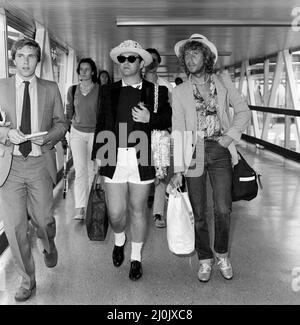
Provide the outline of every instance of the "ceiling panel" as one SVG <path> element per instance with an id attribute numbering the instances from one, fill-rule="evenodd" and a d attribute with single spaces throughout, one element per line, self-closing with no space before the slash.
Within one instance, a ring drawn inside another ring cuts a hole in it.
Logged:
<path id="1" fill-rule="evenodd" d="M 173 52 L 174 44 L 179 40 L 184 39 L 195 33 L 200 33 L 208 37 L 217 47 L 221 53 L 231 52 L 231 56 L 220 56 L 218 66 L 231 65 L 245 59 L 250 59 L 265 56 L 286 48 L 300 47 L 300 32 L 293 31 L 291 25 L 294 18 L 291 14 L 294 8 L 300 7 L 299 0 L 226 0 L 187 0 L 183 1 L 173 0 L 104 0 L 26 0 L 13 0 L 11 1 L 3 1 L 4 7 L 21 9 L 23 13 L 37 20 L 48 28 L 52 34 L 58 35 L 60 41 L 71 46 L 76 49 L 81 57 L 89 56 L 95 59 L 99 68 L 104 68 L 112 71 L 112 63 L 109 57 L 110 49 L 126 39 L 133 39 L 141 43 L 143 47 L 156 47 L 164 57 L 164 65 L 168 66 L 169 72 L 174 73 L 179 71 L 178 62 Z M 138 24 L 140 26 L 117 26 L 116 21 L 125 21 Z M 154 26 L 157 21 L 160 25 Z M 141 23 L 147 24 L 141 27 Z"/>

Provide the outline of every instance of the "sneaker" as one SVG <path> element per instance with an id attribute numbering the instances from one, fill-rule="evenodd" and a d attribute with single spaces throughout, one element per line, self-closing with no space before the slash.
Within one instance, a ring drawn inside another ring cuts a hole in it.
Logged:
<path id="1" fill-rule="evenodd" d="M 232 279 L 233 275 L 233 272 L 231 264 L 228 258 L 229 257 L 220 257 L 222 258 L 218 258 L 218 262 L 217 264 L 220 269 L 220 271 L 223 277 L 228 280 Z"/>
<path id="2" fill-rule="evenodd" d="M 85 208 L 77 208 L 76 207 L 75 212 L 74 220 L 84 220 L 85 218 Z"/>
<path id="3" fill-rule="evenodd" d="M 153 217 L 155 224 L 156 227 L 158 228 L 162 228 L 166 227 L 166 223 L 162 215 L 158 214 L 155 214 Z"/>
<path id="4" fill-rule="evenodd" d="M 202 282 L 208 282 L 210 280 L 212 269 L 212 265 L 211 263 L 203 262 L 205 263 L 200 262 L 200 267 L 198 273 L 198 280 Z"/>

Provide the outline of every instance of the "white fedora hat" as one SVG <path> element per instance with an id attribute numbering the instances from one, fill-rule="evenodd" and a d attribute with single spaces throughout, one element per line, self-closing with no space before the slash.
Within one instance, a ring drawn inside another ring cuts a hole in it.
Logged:
<path id="1" fill-rule="evenodd" d="M 177 57 L 179 57 L 181 53 L 181 47 L 187 43 L 187 42 L 191 42 L 193 41 L 201 43 L 207 46 L 215 56 L 214 64 L 215 63 L 216 63 L 218 56 L 218 52 L 216 46 L 211 42 L 204 36 L 200 34 L 192 34 L 189 39 L 182 40 L 176 43 L 174 47 L 174 50 Z"/>
<path id="2" fill-rule="evenodd" d="M 117 59 L 118 56 L 123 53 L 130 52 L 136 53 L 141 56 L 145 63 L 145 66 L 149 65 L 152 61 L 152 55 L 141 47 L 141 46 L 138 42 L 131 40 L 126 40 L 121 43 L 121 44 L 114 48 L 110 51 L 110 56 L 112 60 L 116 63 L 119 63 Z"/>

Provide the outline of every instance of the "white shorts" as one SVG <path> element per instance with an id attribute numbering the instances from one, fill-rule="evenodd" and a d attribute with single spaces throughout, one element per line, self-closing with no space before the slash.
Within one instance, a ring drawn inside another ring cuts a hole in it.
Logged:
<path id="1" fill-rule="evenodd" d="M 138 164 L 136 156 L 136 152 L 135 148 L 118 148 L 117 163 L 115 171 L 112 179 L 108 177 L 104 177 L 105 183 L 127 183 L 127 182 L 131 183 L 144 185 L 153 183 L 154 179 L 150 180 L 142 181 L 141 182 L 138 168 Z"/>

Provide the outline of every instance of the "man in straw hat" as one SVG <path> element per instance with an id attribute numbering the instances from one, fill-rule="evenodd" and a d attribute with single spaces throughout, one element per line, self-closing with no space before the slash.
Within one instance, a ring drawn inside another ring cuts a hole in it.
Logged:
<path id="1" fill-rule="evenodd" d="M 92 158 L 101 160 L 100 174 L 104 176 L 110 222 L 114 233 L 115 243 L 112 256 L 114 266 L 119 267 L 124 261 L 124 248 L 127 240 L 125 232 L 126 224 L 126 215 L 127 207 L 130 214 L 131 252 L 131 263 L 129 275 L 130 280 L 138 280 L 142 275 L 141 252 L 145 238 L 147 222 L 145 210 L 149 189 L 155 178 L 155 169 L 151 164 L 151 130 L 156 129 L 163 130 L 171 126 L 171 118 L 172 110 L 168 100 L 168 89 L 160 86 L 156 94 L 154 84 L 142 79 L 140 70 L 152 62 L 152 55 L 144 50 L 138 42 L 127 40 L 111 50 L 110 55 L 113 61 L 118 65 L 123 79 L 109 86 L 103 86 L 100 101 L 100 112 L 95 133 Z M 109 145 L 105 141 L 105 137 L 108 133 L 113 135 L 114 140 Z M 154 111 L 154 102 L 158 103 L 157 112 Z M 113 155 L 117 159 L 110 159 Z"/>
<path id="2" fill-rule="evenodd" d="M 181 186 L 183 173 L 186 177 L 189 195 L 195 219 L 195 233 L 196 239 L 195 246 L 200 263 L 198 278 L 201 282 L 206 282 L 210 279 L 214 257 L 213 251 L 210 246 L 210 239 L 207 221 L 207 208 L 206 177 L 209 176 L 213 192 L 215 234 L 214 239 L 214 251 L 218 262 L 218 266 L 223 277 L 228 280 L 233 277 L 233 271 L 228 256 L 228 245 L 230 225 L 230 217 L 232 202 L 231 192 L 232 180 L 232 164 L 238 163 L 237 152 L 234 144 L 240 140 L 242 131 L 246 128 L 250 119 L 250 110 L 236 89 L 227 73 L 215 74 L 213 70 L 218 58 L 218 54 L 216 46 L 204 36 L 199 34 L 194 34 L 189 38 L 175 43 L 175 53 L 183 65 L 188 76 L 188 80 L 173 89 L 173 104 L 172 127 L 174 142 L 174 175 L 170 183 L 174 187 Z M 182 151 L 178 135 L 184 135 L 186 140 Z M 229 102 L 233 108 L 233 115 L 230 111 Z"/>

